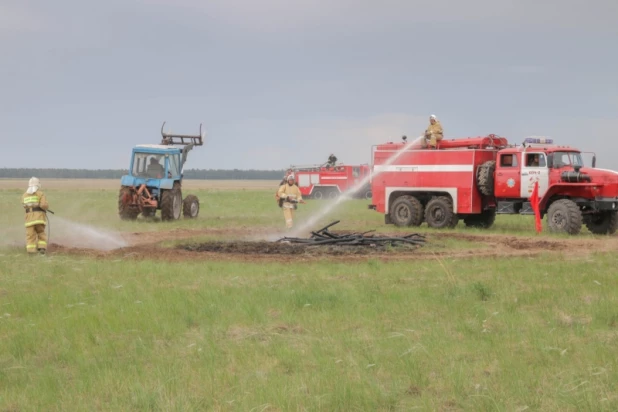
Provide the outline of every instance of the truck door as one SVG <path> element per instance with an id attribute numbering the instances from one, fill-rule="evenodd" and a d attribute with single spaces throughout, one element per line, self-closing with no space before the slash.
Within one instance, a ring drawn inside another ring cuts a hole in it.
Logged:
<path id="1" fill-rule="evenodd" d="M 503 154 L 499 154 L 496 167 L 495 192 L 495 196 L 499 198 L 515 199 L 520 198 L 521 186 L 520 182 L 521 168 L 520 153 L 505 153 Z"/>
<path id="2" fill-rule="evenodd" d="M 539 188 L 538 194 L 540 198 L 547 191 L 549 182 L 549 171 L 547 167 L 546 155 L 542 152 L 526 152 L 528 151 L 522 153 L 523 163 L 521 170 L 521 198 L 530 198 L 535 184 L 538 180 Z"/>

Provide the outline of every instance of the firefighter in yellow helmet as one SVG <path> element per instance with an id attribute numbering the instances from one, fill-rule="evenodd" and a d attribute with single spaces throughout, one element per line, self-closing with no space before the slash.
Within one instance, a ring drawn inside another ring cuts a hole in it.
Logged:
<path id="1" fill-rule="evenodd" d="M 429 147 L 432 148 L 436 148 L 438 143 L 443 137 L 443 131 L 441 123 L 438 121 L 436 116 L 433 113 L 430 117 L 430 124 L 425 132 L 423 142 L 423 148 Z"/>
<path id="2" fill-rule="evenodd" d="M 291 229 L 293 225 L 294 212 L 296 209 L 298 203 L 307 203 L 302 199 L 302 195 L 297 185 L 295 185 L 295 178 L 293 174 L 290 174 L 287 178 L 287 183 L 280 186 L 277 192 L 276 197 L 280 207 L 282 207 L 287 229 Z"/>
<path id="3" fill-rule="evenodd" d="M 41 255 L 45 254 L 47 247 L 47 235 L 45 231 L 47 222 L 46 212 L 48 209 L 48 203 L 45 195 L 41 190 L 40 180 L 33 176 L 29 181 L 29 185 L 27 190 L 22 196 L 22 203 L 25 210 L 26 246 L 27 252 L 34 255 L 38 251 Z"/>

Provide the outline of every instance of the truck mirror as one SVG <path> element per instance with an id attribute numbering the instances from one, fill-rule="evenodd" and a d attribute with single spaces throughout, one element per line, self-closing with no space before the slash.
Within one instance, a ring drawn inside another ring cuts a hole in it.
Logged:
<path id="1" fill-rule="evenodd" d="M 596 155 L 593 155 L 592 160 L 592 168 L 595 168 L 596 166 Z"/>

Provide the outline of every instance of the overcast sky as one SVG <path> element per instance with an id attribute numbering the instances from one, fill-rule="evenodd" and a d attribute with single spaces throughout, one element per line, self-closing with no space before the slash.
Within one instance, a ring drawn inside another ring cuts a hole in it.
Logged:
<path id="1" fill-rule="evenodd" d="M 127 168 L 132 145 L 159 142 L 162 121 L 178 133 L 197 133 L 201 121 L 207 131 L 207 144 L 191 153 L 186 168 L 240 168 L 281 169 L 290 164 L 323 163 L 333 151 L 342 162 L 368 163 L 372 144 L 419 134 L 427 127 L 429 114 L 435 113 L 443 124 L 446 138 L 499 134 L 516 143 L 530 135 L 552 136 L 558 142 L 597 152 L 598 166 L 618 168 L 618 1 L 614 0 L 432 0 L 104 0 L 0 0 L 0 94 L 0 167 Z"/>

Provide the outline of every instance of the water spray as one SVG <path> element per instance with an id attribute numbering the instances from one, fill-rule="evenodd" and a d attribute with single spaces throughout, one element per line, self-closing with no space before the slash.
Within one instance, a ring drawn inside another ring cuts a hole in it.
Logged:
<path id="1" fill-rule="evenodd" d="M 111 250 L 128 246 L 127 242 L 120 234 L 107 230 L 85 224 L 79 223 L 62 218 L 55 218 L 55 226 L 56 232 L 60 231 L 59 237 L 61 240 L 55 243 L 68 247 L 88 248 L 98 250 Z"/>
<path id="2" fill-rule="evenodd" d="M 370 179 L 374 178 L 382 173 L 386 169 L 382 168 L 380 171 L 373 173 L 373 171 L 358 183 L 346 191 L 334 201 L 329 203 L 297 229 L 294 230 L 290 236 L 298 236 L 317 224 L 317 222 L 340 205 L 342 203 L 350 199 L 350 195 L 352 195 L 369 183 Z M 391 165 L 406 151 L 411 147 L 420 142 L 425 136 L 420 136 L 409 142 L 404 138 L 405 145 L 397 151 L 382 164 L 382 166 L 387 166 Z"/>

